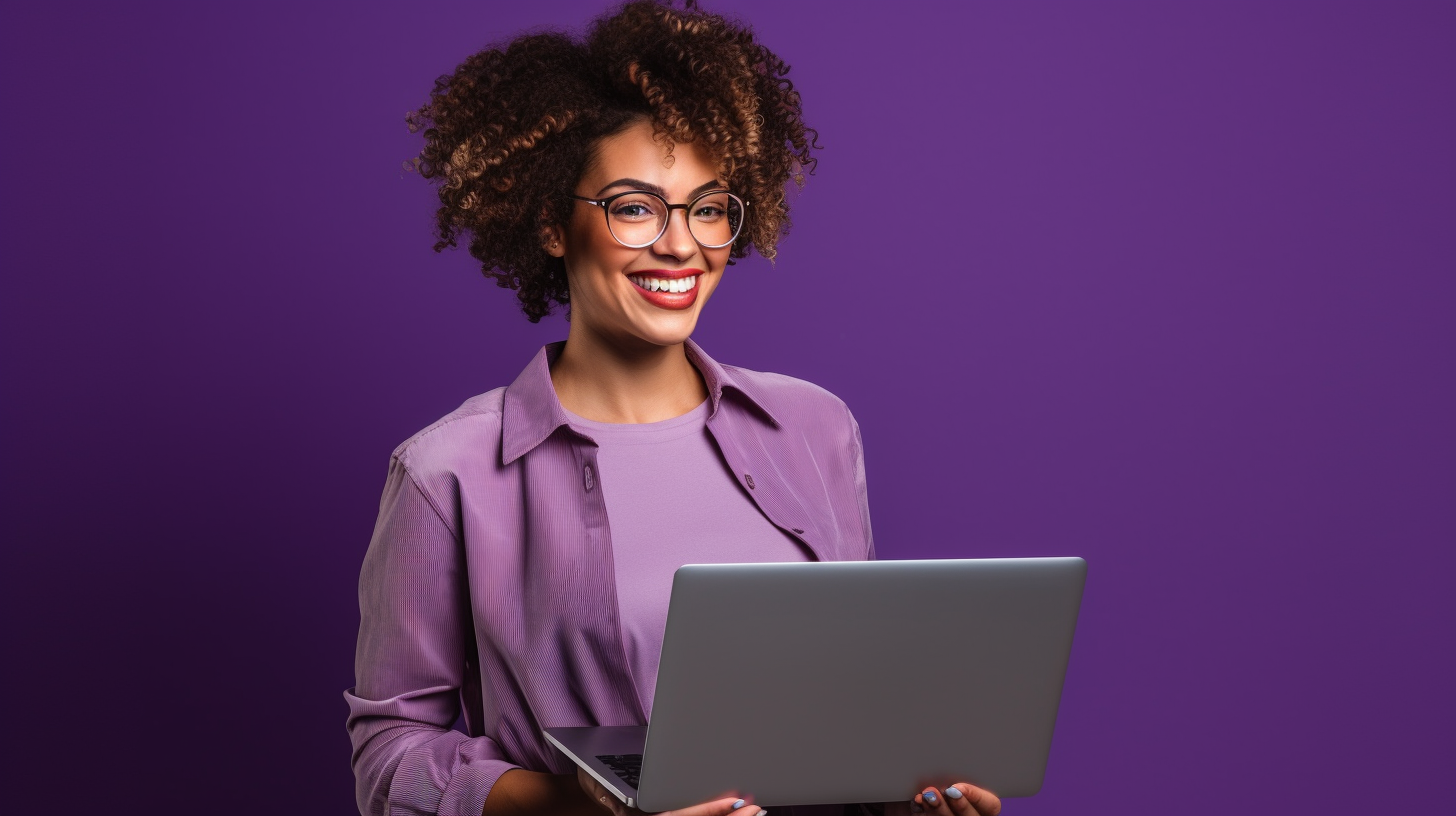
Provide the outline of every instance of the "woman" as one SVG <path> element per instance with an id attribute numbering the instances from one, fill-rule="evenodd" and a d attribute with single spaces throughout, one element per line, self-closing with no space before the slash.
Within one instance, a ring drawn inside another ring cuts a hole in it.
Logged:
<path id="1" fill-rule="evenodd" d="M 812 140 L 782 61 L 755 42 L 749 30 L 712 15 L 639 1 L 595 22 L 584 44 L 557 34 L 530 35 L 475 55 L 438 83 L 429 103 L 409 120 L 427 139 L 418 169 L 440 183 L 439 250 L 465 232 L 486 273 L 516 291 L 527 317 L 537 321 L 556 304 L 570 304 L 568 339 L 544 348 L 511 386 L 480 395 L 401 445 L 394 453 L 374 535 L 362 571 L 357 686 L 346 693 L 361 813 L 623 813 L 622 804 L 544 743 L 541 728 L 560 725 L 645 724 L 650 711 L 672 572 L 685 562 L 873 559 L 859 431 L 844 403 L 811 383 L 720 365 L 688 339 L 728 265 L 752 246 L 768 258 L 788 222 L 783 190 L 790 176 L 801 183 Z M 999 800 L 962 783 L 900 806 L 943 813 L 996 813 Z M 680 811 L 685 816 L 760 813 L 756 805 L 725 798 Z M 468 736 L 450 728 L 463 706 Z M 752 683 L 755 666 L 727 667 Z"/>

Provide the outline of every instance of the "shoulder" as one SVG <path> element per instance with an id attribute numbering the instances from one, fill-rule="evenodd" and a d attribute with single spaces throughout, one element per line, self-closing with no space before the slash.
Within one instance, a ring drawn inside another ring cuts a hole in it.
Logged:
<path id="1" fill-rule="evenodd" d="M 843 400 L 823 387 L 808 381 L 779 373 L 765 372 L 725 365 L 724 369 L 743 393 L 766 410 L 783 425 L 790 426 L 805 423 L 818 424 L 829 421 L 853 421 L 849 408 Z"/>
<path id="2" fill-rule="evenodd" d="M 862 445 L 859 426 L 846 403 L 835 394 L 814 383 L 783 374 L 763 372 L 732 366 L 723 366 L 734 384 L 748 400 L 763 409 L 776 424 L 777 430 L 774 435 L 785 434 L 790 438 L 802 439 L 809 449 L 835 449 L 856 452 Z"/>
<path id="3" fill-rule="evenodd" d="M 418 478 L 458 472 L 468 467 L 477 467 L 485 463 L 498 464 L 500 460 L 502 409 L 506 388 L 500 387 L 468 399 L 459 407 L 422 429 L 400 444 L 392 453 L 392 459 Z"/>

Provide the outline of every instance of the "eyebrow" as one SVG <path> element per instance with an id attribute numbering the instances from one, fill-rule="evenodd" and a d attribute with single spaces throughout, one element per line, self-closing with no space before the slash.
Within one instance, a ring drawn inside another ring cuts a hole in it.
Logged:
<path id="1" fill-rule="evenodd" d="M 600 197 L 609 189 L 620 186 L 624 186 L 655 193 L 666 199 L 667 197 L 665 189 L 658 185 L 632 178 L 624 178 L 608 183 L 599 190 L 596 195 Z M 688 197 L 690 199 L 703 192 L 713 189 L 722 189 L 726 186 L 716 180 L 712 180 L 701 185 L 689 192 Z"/>

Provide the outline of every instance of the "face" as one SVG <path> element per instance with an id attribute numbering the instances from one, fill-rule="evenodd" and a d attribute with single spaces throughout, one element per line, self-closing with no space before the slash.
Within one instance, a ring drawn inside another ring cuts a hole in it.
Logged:
<path id="1" fill-rule="evenodd" d="M 547 237 L 548 253 L 564 258 L 571 295 L 571 335 L 582 333 L 626 351 L 679 344 L 690 336 L 701 312 L 721 278 L 732 247 L 704 249 L 688 230 L 686 210 L 670 209 L 666 231 L 653 244 L 636 250 L 622 245 L 611 234 L 603 207 L 577 200 L 569 224 Z M 687 204 L 704 191 L 725 189 L 708 155 L 694 144 L 676 143 L 670 160 L 663 144 L 653 140 L 651 124 L 644 121 L 599 142 L 595 165 L 586 172 L 571 193 L 597 200 L 634 189 L 657 192 L 671 204 Z"/>

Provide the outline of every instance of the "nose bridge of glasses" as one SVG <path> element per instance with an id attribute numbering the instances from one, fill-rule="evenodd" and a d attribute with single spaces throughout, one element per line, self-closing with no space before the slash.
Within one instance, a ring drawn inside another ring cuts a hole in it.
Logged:
<path id="1" fill-rule="evenodd" d="M 688 242 L 695 246 L 702 244 L 692 227 L 691 219 L 689 215 L 691 204 L 667 204 L 665 212 L 656 241 L 680 242 L 684 234 L 675 232 L 675 229 L 682 229 L 686 231 L 686 237 Z M 672 215 L 674 210 L 681 210 L 683 214 L 680 228 L 674 226 Z"/>
<path id="2" fill-rule="evenodd" d="M 671 204 L 667 205 L 667 219 L 669 226 L 672 219 L 672 212 L 679 209 L 683 215 L 682 222 L 688 229 L 689 233 L 692 233 L 692 226 L 690 214 L 690 209 L 696 202 L 686 204 Z"/>

